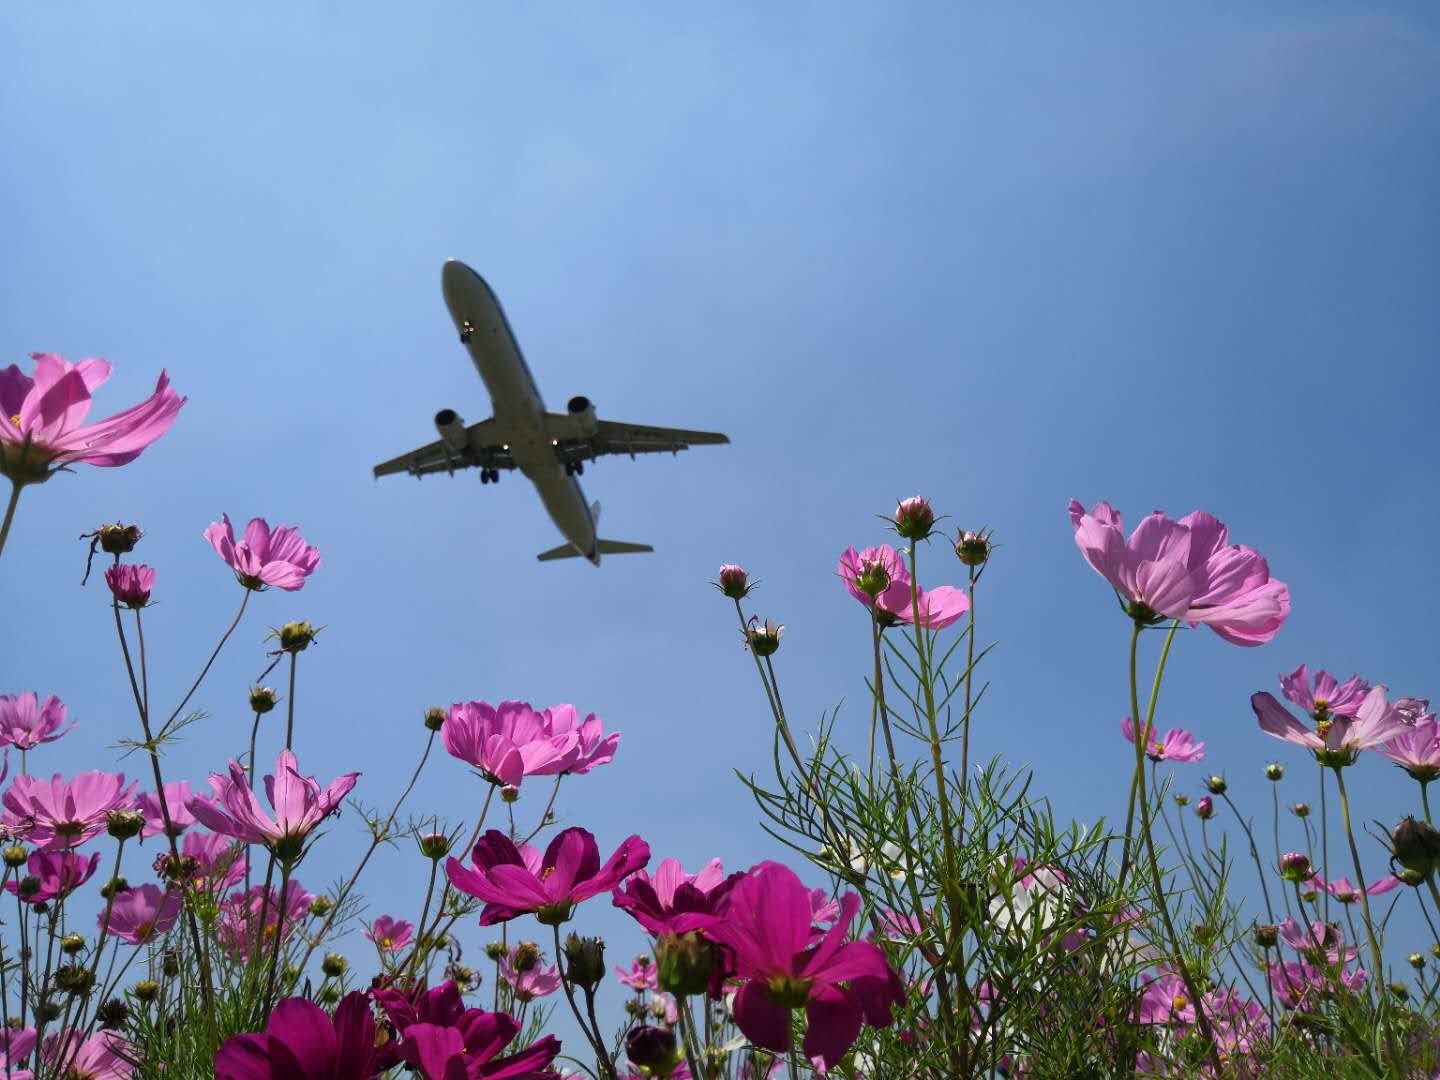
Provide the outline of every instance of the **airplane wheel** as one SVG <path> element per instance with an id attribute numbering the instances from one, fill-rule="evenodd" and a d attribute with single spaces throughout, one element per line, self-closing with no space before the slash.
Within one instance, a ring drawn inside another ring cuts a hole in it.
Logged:
<path id="1" fill-rule="evenodd" d="M 488 484 L 489 480 L 489 476 L 488 469 L 482 469 L 480 475 L 480 482 L 483 484 Z"/>
<path id="2" fill-rule="evenodd" d="M 576 462 L 574 465 L 574 470 L 577 475 L 583 475 L 584 471 L 584 466 L 583 462 Z"/>

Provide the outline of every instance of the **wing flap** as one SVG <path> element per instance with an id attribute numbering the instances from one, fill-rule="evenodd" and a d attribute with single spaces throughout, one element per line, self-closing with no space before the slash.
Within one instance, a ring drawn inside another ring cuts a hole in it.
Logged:
<path id="1" fill-rule="evenodd" d="M 729 437 L 723 433 L 633 424 L 615 421 L 600 420 L 594 442 L 596 453 L 635 454 L 644 453 L 677 452 L 695 445 L 716 445 L 729 443 Z"/>

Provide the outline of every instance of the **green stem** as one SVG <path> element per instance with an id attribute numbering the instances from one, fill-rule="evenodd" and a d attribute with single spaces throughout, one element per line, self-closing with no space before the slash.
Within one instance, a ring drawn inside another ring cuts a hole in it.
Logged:
<path id="1" fill-rule="evenodd" d="M 16 509 L 22 487 L 19 483 L 12 481 L 12 490 L 7 505 L 3 521 L 0 525 L 0 553 L 3 553 L 5 543 L 9 533 Z M 1 423 L 4 418 L 0 418 Z"/>
<path id="2" fill-rule="evenodd" d="M 561 985 L 572 1012 L 578 1024 L 597 1056 L 597 1066 L 601 1071 L 604 1080 L 616 1080 L 615 1066 L 604 1046 L 598 1031 L 592 1031 L 576 1003 L 568 972 L 565 966 L 562 946 L 559 934 L 559 924 L 552 925 L 556 962 L 561 978 Z"/>
<path id="3" fill-rule="evenodd" d="M 274 1003 L 272 1001 L 278 968 L 278 958 L 283 946 L 285 934 L 285 921 L 287 913 L 286 903 L 292 867 L 291 860 L 287 859 L 281 862 L 281 882 L 278 902 L 277 923 L 274 948 L 272 952 L 263 999 L 263 1014 L 267 1021 Z"/>
<path id="4" fill-rule="evenodd" d="M 1433 827 L 1433 821 L 1428 800 L 1428 794 L 1427 790 L 1429 781 L 1421 781 L 1420 784 L 1422 803 L 1424 810 L 1426 822 Z"/>
<path id="5" fill-rule="evenodd" d="M 289 676 L 289 684 L 287 704 L 287 724 L 285 746 L 287 751 L 292 749 L 294 712 L 296 672 L 298 652 L 291 651 L 290 655 Z"/>
<path id="6" fill-rule="evenodd" d="M 1134 678 L 1132 670 L 1131 716 L 1132 730 L 1135 736 L 1137 749 L 1137 763 L 1148 747 L 1161 684 L 1171 646 L 1180 624 L 1180 620 L 1175 620 L 1168 631 L 1157 667 L 1152 687 L 1142 732 L 1138 712 L 1138 693 L 1134 686 Z M 1140 789 L 1139 770 L 1143 769 L 1143 764 L 1137 764 L 1137 775 L 1132 777 L 1128 804 L 1121 864 L 1117 885 L 1123 887 L 1128 875 L 1132 852 L 1132 835 L 1137 794 Z M 1137 636 L 1141 625 L 1136 623 Z M 1132 669 L 1134 645 L 1132 642 Z"/>

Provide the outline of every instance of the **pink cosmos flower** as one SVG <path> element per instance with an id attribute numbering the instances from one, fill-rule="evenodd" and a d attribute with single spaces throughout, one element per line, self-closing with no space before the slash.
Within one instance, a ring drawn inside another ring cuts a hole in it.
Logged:
<path id="1" fill-rule="evenodd" d="M 396 919 L 388 915 L 381 915 L 364 931 L 364 936 L 373 943 L 383 953 L 401 950 L 412 940 L 414 927 L 410 922 Z"/>
<path id="2" fill-rule="evenodd" d="M 182 909 L 182 897 L 178 891 L 161 889 L 153 885 L 146 884 L 132 887 L 116 895 L 112 901 L 108 925 L 103 910 L 97 917 L 97 925 L 103 934 L 107 932 L 135 945 L 146 943 L 157 935 L 163 935 L 173 926 Z"/>
<path id="3" fill-rule="evenodd" d="M 576 904 L 615 887 L 621 880 L 648 864 L 650 848 L 638 835 L 624 840 L 608 861 L 601 867 L 596 839 L 587 830 L 571 827 L 555 835 L 543 854 L 528 843 L 519 848 L 503 833 L 489 829 L 473 849 L 471 869 L 452 857 L 447 862 L 447 875 L 457 890 L 485 901 L 479 925 L 491 925 L 533 912 L 543 925 L 558 925 L 569 919 Z"/>
<path id="4" fill-rule="evenodd" d="M 1403 769 L 1413 778 L 1422 783 L 1430 783 L 1440 776 L 1440 727 L 1434 714 L 1426 714 L 1413 722 L 1413 726 L 1375 748 L 1381 753 Z"/>
<path id="5" fill-rule="evenodd" d="M 74 728 L 77 724 L 73 722 L 67 727 L 63 727 L 66 717 L 66 708 L 59 698 L 51 694 L 41 706 L 36 693 L 27 691 L 16 695 L 0 695 L 0 746 L 12 746 L 23 751 L 31 750 L 40 744 L 54 742 Z"/>
<path id="6" fill-rule="evenodd" d="M 1336 979 L 1344 990 L 1356 993 L 1363 988 L 1369 977 L 1364 968 L 1341 969 L 1333 979 L 1328 969 L 1303 962 L 1272 962 L 1268 969 L 1268 978 L 1274 990 L 1276 1000 L 1287 1009 L 1313 1010 L 1319 1000 L 1333 997 Z"/>
<path id="7" fill-rule="evenodd" d="M 32 904 L 47 903 L 56 899 L 63 899 L 93 876 L 101 861 L 101 855 L 97 853 L 87 858 L 71 850 L 33 852 L 27 859 L 25 876 L 33 878 L 39 883 L 36 891 L 21 898 Z M 13 878 L 5 883 L 5 890 L 14 895 L 20 896 L 19 883 Z"/>
<path id="8" fill-rule="evenodd" d="M 1306 884 L 1307 890 L 1312 894 L 1322 889 L 1342 903 L 1349 904 L 1357 902 L 1359 898 L 1359 889 L 1345 876 L 1329 881 L 1317 873 Z M 1393 890 L 1401 884 L 1400 879 L 1393 875 L 1385 875 L 1366 888 L 1365 893 L 1371 897 L 1385 894 Z"/>
<path id="9" fill-rule="evenodd" d="M 733 564 L 722 564 L 718 572 L 718 581 L 711 583 L 726 596 L 736 600 L 745 598 L 755 586 L 749 583 L 747 572 L 740 566 Z"/>
<path id="10" fill-rule="evenodd" d="M 211 891 L 220 891 L 234 886 L 244 877 L 248 862 L 245 847 L 224 835 L 193 831 L 186 834 L 181 845 L 182 858 L 194 860 L 194 878 L 207 883 Z"/>
<path id="11" fill-rule="evenodd" d="M 215 832 L 266 847 L 283 861 L 293 862 L 301 855 L 306 838 L 326 818 L 338 812 L 342 800 L 355 786 L 359 772 L 344 774 L 323 790 L 315 779 L 299 775 L 296 758 L 290 750 L 282 750 L 277 758 L 275 775 L 267 775 L 264 780 L 266 795 L 275 812 L 274 818 L 267 814 L 249 785 L 244 769 L 234 760 L 230 761 L 228 777 L 212 773 L 209 782 L 215 797 L 195 796 L 188 801 L 189 810 L 198 821 Z"/>
<path id="12" fill-rule="evenodd" d="M 1176 522 L 1159 510 L 1146 517 L 1126 541 L 1122 516 L 1104 501 L 1087 513 L 1078 501 L 1071 500 L 1069 511 L 1077 545 L 1088 562 L 1115 588 L 1131 617 L 1150 623 L 1166 618 L 1206 624 L 1226 641 L 1247 646 L 1261 644 L 1272 639 L 1290 613 L 1289 587 L 1269 577 L 1268 562 L 1254 549 L 1228 543 L 1228 529 L 1211 515 L 1197 511 Z"/>
<path id="13" fill-rule="evenodd" d="M 55 354 L 34 353 L 34 378 L 24 375 L 16 364 L 0 371 L 0 472 L 19 485 L 43 481 L 55 470 L 78 461 L 107 468 L 130 462 L 167 430 L 186 401 L 170 389 L 168 375 L 162 372 L 153 395 L 144 402 L 100 422 L 83 427 L 90 408 L 92 392 L 107 380 L 112 366 L 102 359 L 85 359 L 72 364 Z"/>
<path id="14" fill-rule="evenodd" d="M 856 893 L 847 893 L 840 902 L 841 914 L 835 925 L 817 941 L 812 934 L 810 893 L 788 867 L 768 861 L 752 869 L 732 890 L 726 920 L 707 933 L 734 951 L 737 975 L 744 980 L 733 1006 L 736 1023 L 751 1043 L 774 1052 L 787 1052 L 791 1045 L 791 1010 L 804 1007 L 809 1021 L 802 1052 L 821 1072 L 832 1068 L 853 1045 L 865 1021 L 878 1028 L 893 1021 L 892 1008 L 904 1000 L 903 987 L 879 948 L 867 942 L 845 942 L 849 928 L 861 905 Z"/>
<path id="15" fill-rule="evenodd" d="M 186 806 L 192 797 L 191 785 L 185 781 L 165 784 L 165 808 L 169 813 L 172 835 L 179 837 L 198 821 Z M 139 795 L 136 801 L 137 808 L 146 817 L 141 836 L 145 838 L 163 834 L 165 830 L 160 801 L 156 793 L 147 791 Z"/>
<path id="16" fill-rule="evenodd" d="M 267 892 L 262 884 L 248 890 L 232 894 L 220 904 L 221 915 L 217 928 L 217 939 L 226 951 L 239 958 L 247 958 L 254 949 L 257 935 L 261 938 L 261 955 L 274 947 L 275 936 L 279 932 L 282 941 L 289 938 L 307 916 L 314 898 L 298 881 L 291 879 L 285 892 L 282 918 L 279 890 L 273 887 Z M 262 912 L 264 917 L 263 931 L 261 925 Z"/>
<path id="17" fill-rule="evenodd" d="M 495 708 L 482 700 L 451 705 L 441 731 L 446 750 L 453 756 L 474 766 L 487 780 L 498 785 L 518 788 L 526 775 L 552 775 L 566 771 L 570 762 L 578 760 L 581 743 L 579 731 L 552 732 L 544 715 L 522 701 L 505 701 Z"/>
<path id="18" fill-rule="evenodd" d="M 1429 699 L 1409 697 L 1396 698 L 1393 703 L 1395 707 L 1409 723 L 1417 723 L 1429 713 Z"/>
<path id="19" fill-rule="evenodd" d="M 1167 760 L 1181 763 L 1191 763 L 1203 760 L 1205 743 L 1193 741 L 1193 736 L 1187 731 L 1178 727 L 1169 729 L 1158 739 L 1152 731 L 1150 743 L 1145 752 L 1150 761 L 1158 762 Z M 1127 716 L 1122 719 L 1121 730 L 1125 739 L 1133 744 L 1135 740 L 1135 732 L 1131 717 Z"/>
<path id="20" fill-rule="evenodd" d="M 744 875 L 736 874 L 726 879 L 720 859 L 713 859 L 697 873 L 687 875 L 677 859 L 667 858 L 659 862 L 653 877 L 642 869 L 629 877 L 613 894 L 613 903 L 632 916 L 652 935 L 679 934 L 708 928 L 716 924 L 728 893 Z"/>
<path id="21" fill-rule="evenodd" d="M 1284 696 L 1315 720 L 1323 719 L 1327 715 L 1354 717 L 1371 688 L 1371 684 L 1356 674 L 1342 684 L 1325 670 L 1316 670 L 1312 679 L 1307 665 L 1302 663 L 1293 673 L 1279 676 Z"/>
<path id="22" fill-rule="evenodd" d="M 545 727 L 555 739 L 573 734 L 577 742 L 563 769 L 548 765 L 544 771 L 537 771 L 533 775 L 547 775 L 555 772 L 582 775 L 594 768 L 612 762 L 621 736 L 617 731 L 605 737 L 601 719 L 593 713 L 587 714 L 583 722 L 579 721 L 578 712 L 572 704 L 559 704 L 546 709 L 540 714 Z"/>
<path id="23" fill-rule="evenodd" d="M 833 923 L 840 917 L 841 911 L 839 902 L 825 889 L 817 887 L 811 890 L 809 895 L 812 921 L 816 923 Z"/>
<path id="24" fill-rule="evenodd" d="M 40 1056 L 47 1065 L 57 1069 L 62 1065 L 67 1067 L 66 1078 L 78 1077 L 84 1080 L 128 1080 L 133 1076 L 137 1050 L 113 1031 L 103 1030 L 81 1040 L 81 1033 L 68 1031 L 46 1037 L 43 1042 Z"/>
<path id="25" fill-rule="evenodd" d="M 259 591 L 272 585 L 290 592 L 299 590 L 321 562 L 318 550 L 306 543 L 294 526 L 280 526 L 272 530 L 264 518 L 254 518 L 249 522 L 239 543 L 235 543 L 231 521 L 223 512 L 221 521 L 210 525 L 203 534 L 224 562 L 231 567 L 240 583 L 246 588 Z"/>
<path id="26" fill-rule="evenodd" d="M 23 775 L 15 778 L 3 796 L 4 813 L 0 815 L 0 823 L 13 834 L 46 851 L 79 846 L 106 829 L 106 817 L 111 810 L 131 809 L 135 784 L 126 789 L 124 774 L 88 771 L 67 782 L 58 772 L 48 781 Z"/>
<path id="27" fill-rule="evenodd" d="M 1262 730 L 1271 735 L 1310 749 L 1322 764 L 1336 768 L 1353 764 L 1360 751 L 1386 742 L 1411 730 L 1405 719 L 1387 700 L 1385 685 L 1376 685 L 1369 691 L 1353 717 L 1339 716 L 1320 720 L 1313 732 L 1290 713 L 1267 691 L 1252 695 L 1251 703 Z"/>
<path id="28" fill-rule="evenodd" d="M 1174 974 L 1166 974 L 1148 981 L 1142 994 L 1138 1007 L 1139 1023 L 1149 1025 L 1175 1025 L 1183 1027 L 1196 1022 L 1195 1004 L 1189 997 L 1182 978 Z"/>
<path id="29" fill-rule="evenodd" d="M 648 956 L 638 956 L 628 971 L 624 968 L 618 966 L 614 968 L 620 983 L 625 986 L 637 991 L 658 990 L 657 968 L 653 959 Z"/>
<path id="30" fill-rule="evenodd" d="M 19 1063 L 24 1062 L 33 1051 L 37 1040 L 36 1028 L 25 1028 L 20 1030 L 0 1029 L 0 1068 L 7 1068 L 10 1080 L 33 1080 L 33 1072 L 18 1067 Z"/>
<path id="31" fill-rule="evenodd" d="M 153 569 L 143 564 L 117 564 L 107 568 L 104 575 L 107 584 L 117 602 L 132 609 L 142 609 L 148 604 L 156 575 Z"/>
<path id="32" fill-rule="evenodd" d="M 358 991 L 348 994 L 338 1005 L 333 1019 L 320 1008 L 302 997 L 285 999 L 273 1008 L 264 1033 L 242 1034 L 227 1039 L 215 1056 L 215 1080 L 366 1080 L 379 1074 L 383 1067 L 382 1047 L 377 1046 L 377 1024 L 366 995 Z"/>
<path id="33" fill-rule="evenodd" d="M 935 521 L 935 514 L 927 499 L 922 496 L 916 495 L 900 501 L 894 516 L 897 530 L 902 536 L 912 539 L 922 539 L 928 535 Z"/>
<path id="34" fill-rule="evenodd" d="M 1358 957 L 1358 948 L 1345 945 L 1336 924 L 1328 924 L 1320 920 L 1314 920 L 1307 926 L 1303 926 L 1292 917 L 1288 917 L 1278 926 L 1279 938 L 1308 962 L 1318 964 L 1348 964 Z"/>
<path id="35" fill-rule="evenodd" d="M 912 578 L 901 556 L 890 545 L 880 545 L 858 552 L 852 546 L 840 555 L 838 573 L 851 595 L 866 607 L 875 606 L 882 623 L 913 623 L 916 610 L 920 612 L 922 626 L 936 630 L 946 628 L 962 617 L 970 605 L 964 589 L 947 586 L 919 590 L 912 597 Z M 865 587 L 872 588 L 882 582 L 886 583 L 872 599 Z"/>
<path id="36" fill-rule="evenodd" d="M 517 1000 L 523 1003 L 552 994 L 560 988 L 562 982 L 558 964 L 544 965 L 538 962 L 524 970 L 516 969 L 512 964 L 512 957 L 506 956 L 501 958 L 499 965 L 500 976 L 512 989 Z"/>

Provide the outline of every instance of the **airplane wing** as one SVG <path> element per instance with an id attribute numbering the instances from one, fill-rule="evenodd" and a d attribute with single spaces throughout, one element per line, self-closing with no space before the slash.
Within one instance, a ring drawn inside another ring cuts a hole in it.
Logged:
<path id="1" fill-rule="evenodd" d="M 627 454 L 631 456 L 642 453 L 677 452 L 693 445 L 725 444 L 730 441 L 727 435 L 721 433 L 642 425 L 600 419 L 596 433 L 588 442 L 590 455 L 596 457 L 609 454 Z"/>
<path id="2" fill-rule="evenodd" d="M 373 472 L 375 477 L 401 473 L 407 473 L 418 477 L 438 473 L 450 473 L 469 468 L 514 469 L 515 464 L 509 451 L 489 438 L 494 421 L 486 419 L 468 427 L 469 443 L 463 450 L 456 451 L 442 439 L 432 442 L 375 466 Z"/>

